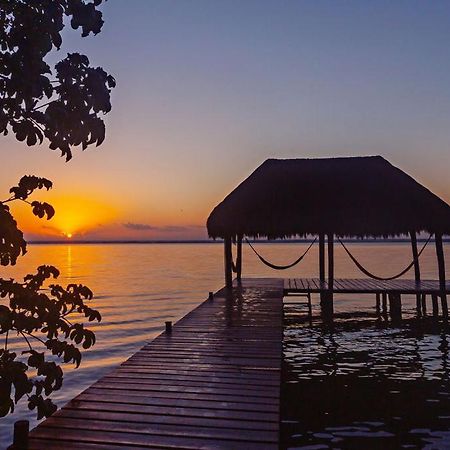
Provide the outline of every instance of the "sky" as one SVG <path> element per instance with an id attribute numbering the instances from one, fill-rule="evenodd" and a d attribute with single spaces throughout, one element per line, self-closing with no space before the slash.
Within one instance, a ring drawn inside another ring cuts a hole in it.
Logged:
<path id="1" fill-rule="evenodd" d="M 100 35 L 83 38 L 69 27 L 63 32 L 64 47 L 49 58 L 52 62 L 61 59 L 71 50 L 87 54 L 93 66 L 101 66 L 115 77 L 118 84 L 112 95 L 113 111 L 106 116 L 107 138 L 101 147 L 74 151 L 74 158 L 68 163 L 45 144 L 30 148 L 9 136 L 0 138 L 0 192 L 7 199 L 9 188 L 25 174 L 44 176 L 54 181 L 54 188 L 48 193 L 37 193 L 34 198 L 54 204 L 57 213 L 51 221 L 39 220 L 23 204 L 12 207 L 28 239 L 114 239 L 201 239 L 206 237 L 205 221 L 213 207 L 267 158 L 322 157 L 381 154 L 450 203 L 450 1 L 355 1 L 173 0 L 109 0 L 102 7 L 105 23 Z"/>

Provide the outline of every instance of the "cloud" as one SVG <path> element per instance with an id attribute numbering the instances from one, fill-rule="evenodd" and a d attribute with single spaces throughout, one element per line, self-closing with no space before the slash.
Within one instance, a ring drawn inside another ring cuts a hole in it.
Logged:
<path id="1" fill-rule="evenodd" d="M 149 224 L 135 223 L 128 222 L 128 223 L 121 224 L 126 228 L 137 231 L 147 231 L 149 230 L 161 232 L 184 232 L 199 228 L 202 226 L 196 225 L 180 226 L 176 225 L 154 226 Z"/>
<path id="2" fill-rule="evenodd" d="M 186 226 L 182 226 L 166 225 L 168 226 L 160 227 L 159 226 L 159 231 L 170 232 L 179 232 L 186 231 L 190 229 L 191 228 Z"/>
<path id="3" fill-rule="evenodd" d="M 126 228 L 139 231 L 152 230 L 156 230 L 159 228 L 148 224 L 135 223 L 127 222 L 129 223 L 125 223 L 122 225 Z"/>

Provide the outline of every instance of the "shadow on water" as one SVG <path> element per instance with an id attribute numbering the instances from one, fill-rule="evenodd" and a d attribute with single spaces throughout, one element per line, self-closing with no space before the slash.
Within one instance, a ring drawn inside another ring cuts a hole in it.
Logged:
<path id="1" fill-rule="evenodd" d="M 429 317 L 420 319 L 409 317 L 396 324 L 370 313 L 348 313 L 337 315 L 333 324 L 326 325 L 317 316 L 310 322 L 304 312 L 298 315 L 294 307 L 285 306 L 285 319 L 284 358 L 282 394 L 282 424 L 281 439 L 283 448 L 344 449 L 450 448 L 449 326 Z"/>

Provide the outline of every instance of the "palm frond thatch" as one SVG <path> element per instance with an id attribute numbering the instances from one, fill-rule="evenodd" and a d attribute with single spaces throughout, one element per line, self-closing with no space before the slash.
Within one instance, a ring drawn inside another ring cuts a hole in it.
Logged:
<path id="1" fill-rule="evenodd" d="M 322 233 L 332 233 L 344 237 L 390 237 L 405 234 L 411 231 L 450 234 L 450 206 L 418 182 L 380 156 L 316 159 L 268 159 L 222 201 L 211 213 L 207 222 L 209 236 L 215 238 L 242 235 L 254 237 L 283 238 Z"/>

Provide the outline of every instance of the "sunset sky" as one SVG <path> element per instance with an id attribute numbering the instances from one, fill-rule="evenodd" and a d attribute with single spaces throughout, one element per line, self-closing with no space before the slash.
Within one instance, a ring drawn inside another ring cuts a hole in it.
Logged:
<path id="1" fill-rule="evenodd" d="M 381 154 L 450 202 L 450 2 L 392 1 L 231 1 L 109 0 L 103 7 L 105 26 L 97 37 L 80 38 L 80 33 L 66 28 L 64 47 L 51 57 L 54 62 L 74 50 L 86 53 L 94 65 L 100 65 L 116 77 L 118 85 L 112 94 L 113 110 L 107 117 L 107 137 L 102 147 L 75 151 L 73 160 L 68 163 L 45 145 L 30 148 L 9 136 L 0 138 L 0 194 L 7 199 L 9 189 L 24 173 L 52 178 L 55 187 L 49 194 L 39 193 L 34 197 L 54 204 L 57 215 L 49 222 L 35 218 L 22 206 L 15 208 L 20 225 L 30 239 L 59 239 L 70 234 L 73 239 L 187 239 L 206 237 L 205 224 L 210 209 L 267 157 L 316 157 Z"/>

